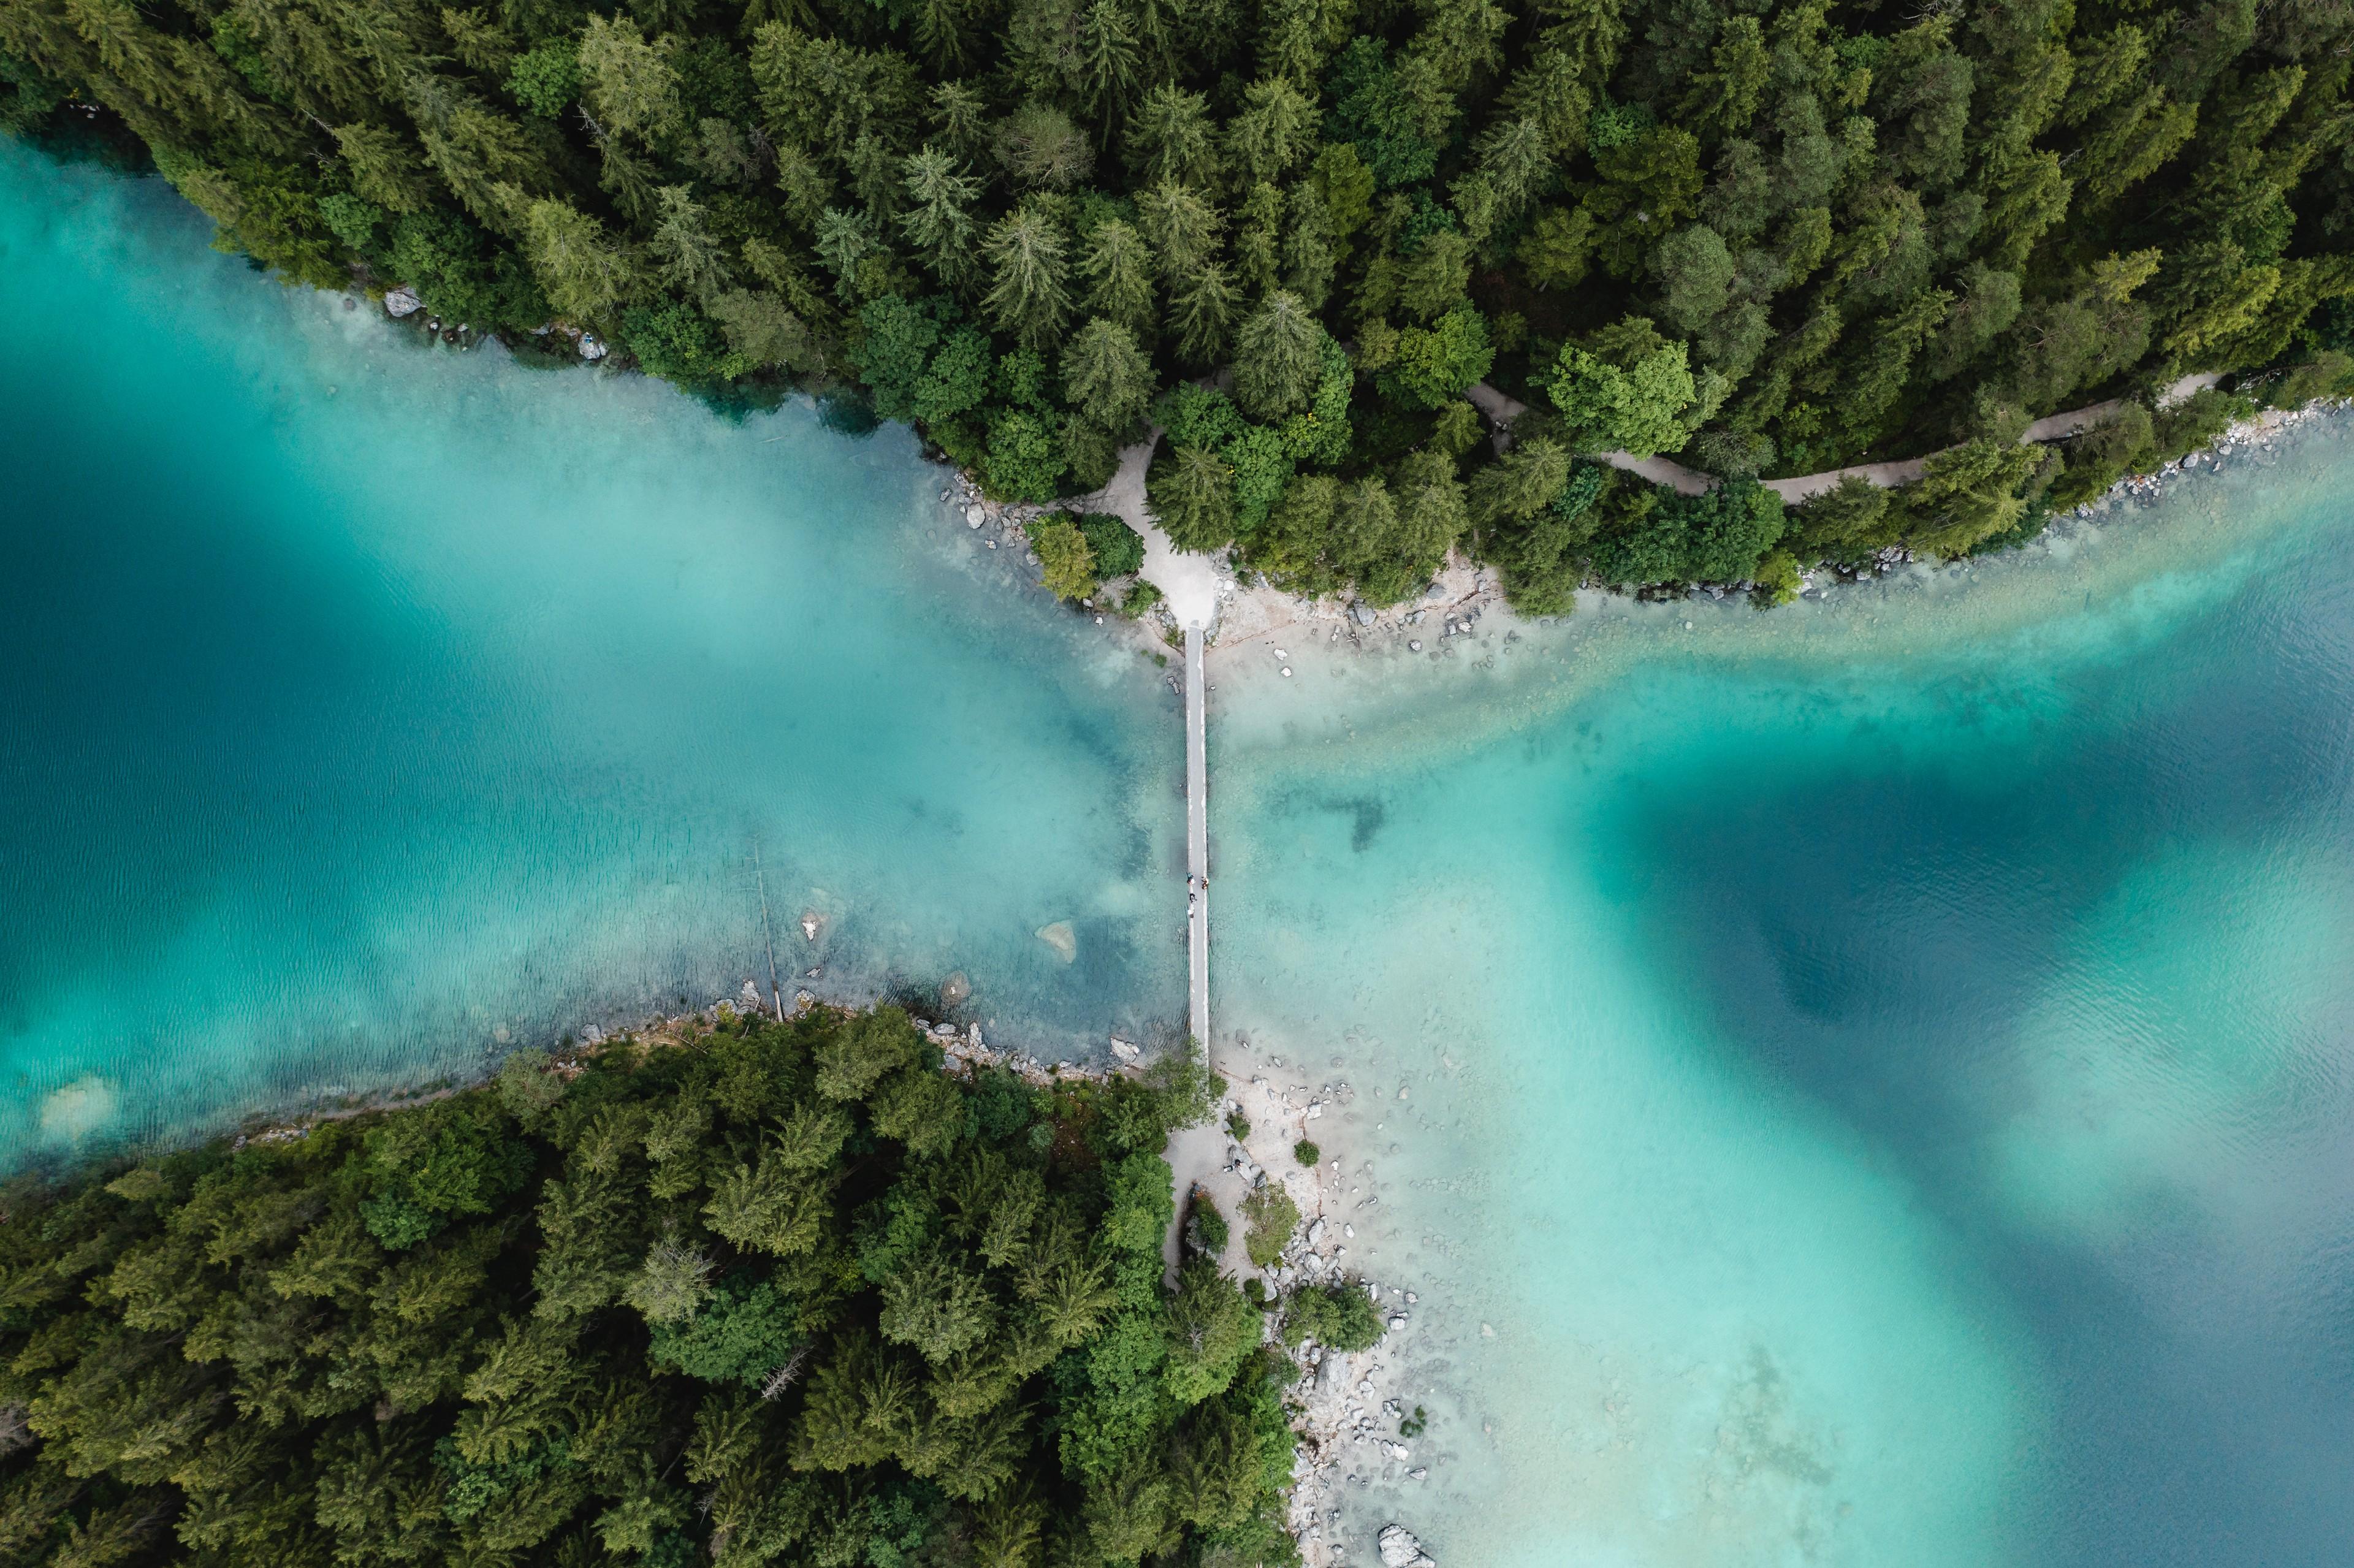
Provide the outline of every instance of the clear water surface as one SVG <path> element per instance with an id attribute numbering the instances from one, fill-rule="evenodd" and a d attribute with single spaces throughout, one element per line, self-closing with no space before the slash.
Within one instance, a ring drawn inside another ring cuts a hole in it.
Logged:
<path id="1" fill-rule="evenodd" d="M 1364 1189 L 1350 1262 L 1422 1297 L 1394 1348 L 1432 1414 L 1417 1483 L 1367 1456 L 1333 1525 L 1368 1562 L 1373 1526 L 1404 1518 L 1447 1564 L 2286 1568 L 2343 1563 L 2354 1527 L 2354 620 L 2348 434 L 2323 425 L 2257 460 L 1972 571 L 1922 574 L 1765 618 L 1729 605 L 1611 606 L 1417 658 L 1225 651 L 1214 673 L 1220 1044 L 1350 1086 L 1320 1134 Z M 848 990 L 970 972 L 981 1017 L 1068 1048 L 1177 1013 L 1175 717 L 1158 670 L 1002 582 L 1011 571 L 946 519 L 906 437 L 839 438 L 798 408 L 734 424 L 652 386 L 414 347 L 365 313 L 277 288 L 201 249 L 201 225 L 153 187 L 0 152 L 0 290 L 17 325 L 17 372 L 0 392 L 0 563 L 11 612 L 0 715 L 0 1129 L 12 1154 L 473 1063 L 493 1048 L 762 974 L 751 846 L 760 844 L 782 949 Z M 1079 935 L 1069 967 L 1034 931 L 1062 918 Z M 807 907 L 828 919 L 816 953 L 787 925 Z"/>
<path id="2" fill-rule="evenodd" d="M 1166 887 L 1182 844 L 1182 737 L 1159 670 L 1040 596 L 1009 590 L 1013 563 L 958 524 L 904 429 L 852 440 L 824 429 L 806 402 L 733 421 L 641 376 L 525 370 L 498 348 L 461 353 L 207 250 L 207 226 L 164 185 L 51 163 L 0 140 L 0 293 L 16 325 L 0 412 L 0 588 L 7 607 L 0 750 L 0 1154 L 97 1134 L 180 1129 L 254 1107 L 475 1066 L 502 1045 L 769 986 L 761 884 L 786 988 L 849 995 L 968 975 L 972 1019 L 1054 1057 L 1182 1023 L 1182 930 Z M 1068 924 L 1072 958 L 1035 933 Z"/>
<path id="3" fill-rule="evenodd" d="M 1255 1053 L 1349 1091 L 1317 1136 L 1346 1155 L 1356 1266 L 1422 1296 L 1398 1351 L 1433 1425 L 1415 1448 L 1425 1483 L 1362 1449 L 1337 1521 L 1363 1558 L 1380 1523 L 1403 1516 L 1458 1560 L 1492 1564 L 2212 1565 L 2342 1564 L 2354 1523 L 2354 441 L 2326 422 L 2227 468 L 1969 571 L 1919 572 L 1764 617 L 1737 605 L 1590 605 L 1569 623 L 1416 657 L 1301 657 L 1283 681 L 1262 649 L 1220 677 L 1221 1018 Z"/>

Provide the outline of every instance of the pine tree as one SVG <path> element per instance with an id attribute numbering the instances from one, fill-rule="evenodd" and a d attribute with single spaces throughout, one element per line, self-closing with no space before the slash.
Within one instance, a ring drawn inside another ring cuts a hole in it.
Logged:
<path id="1" fill-rule="evenodd" d="M 611 19 L 593 14 L 588 17 L 579 44 L 579 61 L 584 81 L 584 98 L 605 133 L 632 136 L 644 145 L 669 134 L 683 119 L 677 75 L 663 48 L 644 38 L 634 20 L 626 16 Z"/>
<path id="2" fill-rule="evenodd" d="M 636 269 L 620 249 L 608 240 L 602 225 L 561 200 L 545 199 L 530 205 L 525 225 L 525 239 L 535 272 L 557 313 L 578 321 L 596 322 L 608 317 L 631 296 L 637 284 Z"/>
<path id="3" fill-rule="evenodd" d="M 1485 528 L 1505 521 L 1527 522 L 1556 499 L 1570 477 L 1570 454 L 1556 441 L 1541 437 L 1518 442 L 1498 461 L 1483 467 L 1474 475 L 1469 493 L 1469 516 Z"/>
<path id="4" fill-rule="evenodd" d="M 1229 123 L 1225 136 L 1226 158 L 1241 178 L 1253 182 L 1270 183 L 1282 181 L 1314 145 L 1320 114 L 1313 101 L 1289 81 L 1279 79 L 1256 81 L 1246 90 L 1243 110 Z"/>
<path id="5" fill-rule="evenodd" d="M 685 186 L 664 186 L 660 193 L 661 217 L 650 238 L 649 248 L 659 266 L 659 275 L 664 284 L 695 299 L 706 301 L 729 287 L 733 275 L 716 238 L 710 233 L 706 213 Z"/>
<path id="6" fill-rule="evenodd" d="M 381 126 L 355 123 L 337 126 L 333 132 L 355 190 L 366 199 L 391 212 L 403 214 L 421 211 L 431 203 L 432 188 L 418 168 L 418 157 L 396 131 Z"/>
<path id="7" fill-rule="evenodd" d="M 1071 398 L 1088 419 L 1115 437 L 1136 429 L 1154 394 L 1150 362 L 1127 327 L 1100 317 L 1090 320 L 1072 339 L 1062 357 L 1064 383 Z"/>
<path id="8" fill-rule="evenodd" d="M 1179 446 L 1149 474 L 1148 504 L 1155 519 L 1179 548 L 1198 551 L 1216 549 L 1233 539 L 1235 505 L 1233 471 L 1219 454 L 1199 447 Z"/>
<path id="9" fill-rule="evenodd" d="M 1198 366 L 1215 364 L 1225 354 L 1236 297 L 1224 264 L 1214 260 L 1198 264 L 1191 272 L 1175 278 L 1172 287 L 1168 317 L 1176 333 L 1179 355 Z"/>
<path id="10" fill-rule="evenodd" d="M 928 145 L 901 161 L 903 185 L 909 206 L 896 219 L 903 234 L 922 250 L 935 273 L 953 285 L 960 285 L 974 271 L 972 238 L 976 227 L 971 209 L 981 192 L 981 181 L 966 173 L 954 156 Z"/>
<path id="11" fill-rule="evenodd" d="M 983 252 L 991 268 L 992 282 L 982 302 L 995 325 L 1030 349 L 1042 350 L 1055 342 L 1071 313 L 1065 240 L 1058 226 L 1038 210 L 1025 207 L 1005 217 L 991 230 Z"/>
<path id="12" fill-rule="evenodd" d="M 837 297 L 848 304 L 860 297 L 860 265 L 878 249 L 863 213 L 828 207 L 820 216 L 816 226 L 815 249 L 820 259 L 835 278 Z"/>
<path id="13" fill-rule="evenodd" d="M 1315 391 L 1320 372 L 1320 345 L 1324 334 L 1312 312 L 1298 295 L 1279 290 L 1266 296 L 1241 328 L 1236 340 L 1235 358 L 1235 394 L 1237 404 L 1253 419 L 1271 422 L 1306 408 Z"/>
<path id="14" fill-rule="evenodd" d="M 1112 218 L 1096 226 L 1079 270 L 1087 282 L 1085 307 L 1093 315 L 1121 325 L 1141 338 L 1149 338 L 1155 327 L 1152 293 L 1153 259 L 1141 236 L 1125 221 Z"/>
<path id="15" fill-rule="evenodd" d="M 1206 186 L 1215 182 L 1218 173 L 1214 125 L 1203 96 L 1164 83 L 1146 92 L 1128 123 L 1125 146 L 1127 166 L 1138 182 Z"/>
<path id="16" fill-rule="evenodd" d="M 1223 216 L 1200 192 L 1190 186 L 1164 180 L 1138 194 L 1139 223 L 1157 260 L 1163 284 L 1173 287 L 1177 281 L 1195 274 L 1214 259 L 1223 228 Z"/>
<path id="17" fill-rule="evenodd" d="M 1071 84 L 1084 107 L 1098 127 L 1098 138 L 1107 144 L 1140 84 L 1141 63 L 1134 25 L 1123 0 L 1088 0 L 1079 16 L 1072 45 Z"/>

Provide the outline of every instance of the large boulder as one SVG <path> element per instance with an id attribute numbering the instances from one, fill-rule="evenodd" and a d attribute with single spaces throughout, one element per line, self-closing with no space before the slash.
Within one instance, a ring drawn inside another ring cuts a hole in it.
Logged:
<path id="1" fill-rule="evenodd" d="M 384 297 L 384 306 L 388 314 L 396 318 L 405 318 L 422 309 L 422 302 L 413 290 L 405 285 L 389 290 Z"/>
<path id="2" fill-rule="evenodd" d="M 1435 1561 L 1425 1553 L 1417 1538 L 1400 1524 L 1391 1523 L 1379 1531 L 1378 1545 L 1383 1568 L 1437 1568 Z"/>

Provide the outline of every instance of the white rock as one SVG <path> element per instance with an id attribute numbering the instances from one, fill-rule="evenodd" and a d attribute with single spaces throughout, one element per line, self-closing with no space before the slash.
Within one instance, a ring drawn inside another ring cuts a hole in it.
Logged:
<path id="1" fill-rule="evenodd" d="M 976 530 L 982 526 L 986 520 L 986 513 L 982 507 L 976 505 L 970 505 L 965 508 L 964 516 L 969 527 Z"/>
<path id="2" fill-rule="evenodd" d="M 608 346 L 591 334 L 584 334 L 579 341 L 578 351 L 581 357 L 591 362 L 599 361 L 610 353 Z"/>
<path id="3" fill-rule="evenodd" d="M 1311 1251 L 1319 1246 L 1326 1231 L 1326 1222 L 1320 1217 L 1310 1223 L 1305 1234 L 1305 1244 Z"/>
<path id="4" fill-rule="evenodd" d="M 748 980 L 742 986 L 740 994 L 743 1001 L 757 1007 L 760 1000 L 756 983 Z"/>
<path id="5" fill-rule="evenodd" d="M 1135 1044 L 1115 1038 L 1111 1042 L 1111 1049 L 1116 1057 L 1125 1063 L 1134 1063 L 1140 1054 L 1140 1047 Z"/>
<path id="6" fill-rule="evenodd" d="M 417 294 L 406 285 L 387 291 L 384 298 L 384 306 L 388 314 L 396 318 L 405 318 L 414 313 L 421 308 L 422 302 Z"/>
<path id="7" fill-rule="evenodd" d="M 1425 1553 L 1417 1538 L 1400 1524 L 1391 1523 L 1379 1531 L 1378 1545 L 1382 1568 L 1436 1568 L 1436 1563 Z"/>
<path id="8" fill-rule="evenodd" d="M 1385 1446 L 1388 1456 L 1400 1462 L 1409 1461 L 1411 1457 L 1410 1451 L 1405 1445 L 1392 1443 Z"/>

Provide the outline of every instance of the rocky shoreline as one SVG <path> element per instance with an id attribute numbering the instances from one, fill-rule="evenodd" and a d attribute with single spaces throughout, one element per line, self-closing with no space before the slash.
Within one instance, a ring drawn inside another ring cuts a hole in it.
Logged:
<path id="1" fill-rule="evenodd" d="M 1213 1125 L 1181 1132 L 1170 1150 L 1180 1190 L 1205 1194 L 1233 1224 L 1221 1265 L 1239 1278 L 1259 1280 L 1269 1298 L 1300 1287 L 1342 1283 L 1369 1292 L 1384 1331 L 1370 1349 L 1349 1353 L 1308 1342 L 1282 1348 L 1270 1316 L 1267 1341 L 1290 1359 L 1295 1379 L 1287 1397 L 1299 1443 L 1288 1523 L 1310 1568 L 1341 1568 L 1363 1543 L 1352 1539 L 1341 1505 L 1344 1487 L 1409 1487 L 1425 1482 L 1447 1456 L 1413 1423 L 1417 1404 L 1406 1361 L 1422 1304 L 1418 1290 L 1408 1281 L 1365 1275 L 1351 1261 L 1360 1225 L 1373 1226 L 1383 1206 L 1376 1168 L 1339 1128 L 1341 1109 L 1357 1105 L 1359 1092 L 1344 1079 L 1326 1079 L 1279 1053 L 1258 1054 L 1246 1037 L 1212 1049 L 1211 1065 L 1228 1083 L 1228 1095 Z M 1245 1198 L 1271 1187 L 1281 1190 L 1300 1215 L 1274 1266 L 1261 1270 L 1250 1261 L 1238 1216 Z M 1430 1568 L 1431 1561 L 1405 1521 L 1389 1520 L 1378 1544 L 1386 1568 Z M 1318 1142 L 1318 1163 L 1303 1167 L 1293 1152 L 1302 1139 Z"/>
<path id="2" fill-rule="evenodd" d="M 1217 609 L 1209 643 L 1212 653 L 1264 641 L 1281 662 L 1289 651 L 1274 643 L 1278 632 L 1358 652 L 1380 650 L 1440 657 L 1456 651 L 1459 638 L 1475 637 L 1474 625 L 1492 614 L 1508 640 L 1526 619 L 1511 609 L 1495 572 L 1457 550 L 1419 599 L 1383 608 L 1339 596 L 1314 598 L 1286 592 L 1234 566 L 1229 550 L 1207 557 L 1215 571 Z M 2268 450 L 2271 438 L 2296 425 L 2347 409 L 2347 400 L 2320 399 L 2294 409 L 2266 409 L 2232 425 L 2206 446 L 2150 473 L 2123 477 L 2102 495 L 2048 519 L 2039 539 L 2062 525 L 2089 519 L 2126 502 L 2150 503 L 2162 494 L 2168 481 L 2202 469 L 2212 474 L 2232 458 Z M 1049 504 L 997 503 L 985 496 L 970 475 L 960 470 L 939 496 L 967 528 L 989 534 L 989 546 L 1030 554 L 1023 524 L 1041 514 L 1060 510 L 1102 510 L 1119 513 L 1142 534 L 1151 525 L 1138 507 L 1107 493 Z M 1910 567 L 1966 568 L 1971 558 L 1949 564 L 1893 546 L 1850 566 L 1812 566 L 1802 574 L 1799 598 L 1820 601 L 1846 586 L 1871 582 Z M 1756 583 L 1687 583 L 1680 594 L 1601 592 L 1609 597 L 1716 601 L 1750 595 Z M 1139 622 L 1165 641 L 1175 633 L 1177 621 L 1163 605 Z M 1104 609 L 1084 607 L 1104 624 Z"/>

